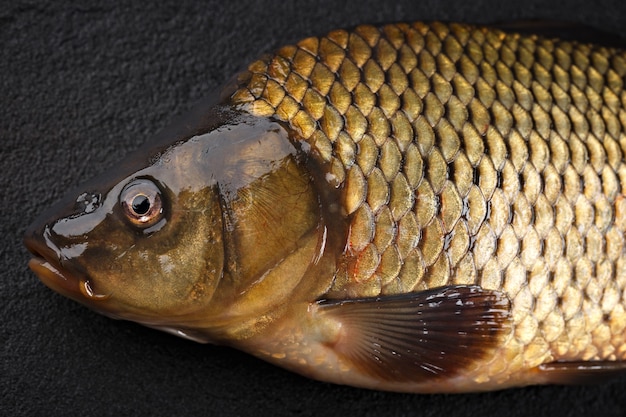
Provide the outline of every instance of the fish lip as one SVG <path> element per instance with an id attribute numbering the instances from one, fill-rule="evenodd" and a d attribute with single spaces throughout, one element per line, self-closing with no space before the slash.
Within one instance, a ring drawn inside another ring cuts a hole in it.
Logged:
<path id="1" fill-rule="evenodd" d="M 105 295 L 98 294 L 93 291 L 88 278 L 81 275 L 64 267 L 54 251 L 41 243 L 38 239 L 27 236 L 24 239 L 24 244 L 33 256 L 28 263 L 29 267 L 46 286 L 62 295 L 82 303 L 94 301 L 100 301 L 109 297 Z"/>
<path id="2" fill-rule="evenodd" d="M 74 300 L 82 294 L 79 288 L 80 280 L 72 276 L 62 269 L 57 267 L 54 263 L 41 256 L 35 255 L 28 263 L 29 267 L 46 286 L 59 293 Z"/>

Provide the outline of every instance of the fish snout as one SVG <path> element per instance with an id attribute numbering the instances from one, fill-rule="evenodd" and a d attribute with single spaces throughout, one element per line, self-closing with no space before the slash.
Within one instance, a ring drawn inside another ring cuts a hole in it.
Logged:
<path id="1" fill-rule="evenodd" d="M 42 228 L 31 226 L 24 236 L 24 243 L 27 249 L 34 255 L 28 263 L 29 267 L 46 286 L 63 295 L 79 301 L 81 296 L 80 285 L 85 281 L 80 279 L 63 267 L 60 251 L 49 238 L 50 234 L 48 224 Z"/>
<path id="2" fill-rule="evenodd" d="M 29 252 L 36 258 L 40 258 L 60 263 L 59 255 L 59 251 L 56 246 L 50 247 L 51 241 L 44 236 L 49 236 L 49 228 L 47 224 L 43 225 L 33 224 L 27 230 L 24 235 L 23 240 L 24 244 Z"/>
<path id="3" fill-rule="evenodd" d="M 90 296 L 89 281 L 76 261 L 88 246 L 87 237 L 89 230 L 93 229 L 96 219 L 89 219 L 100 205 L 100 195 L 96 193 L 82 193 L 76 198 L 66 198 L 35 220 L 26 230 L 23 239 L 24 245 L 33 256 L 27 265 L 45 285 L 68 297 L 84 303 L 85 296 Z"/>
<path id="4" fill-rule="evenodd" d="M 101 193 L 83 192 L 76 198 L 66 198 L 60 201 L 49 210 L 37 218 L 25 231 L 23 241 L 28 250 L 35 255 L 51 261 L 61 262 L 76 255 L 76 249 L 70 250 L 72 248 L 84 246 L 87 234 L 97 223 L 97 219 L 90 217 L 100 217 L 93 214 L 100 206 Z"/>

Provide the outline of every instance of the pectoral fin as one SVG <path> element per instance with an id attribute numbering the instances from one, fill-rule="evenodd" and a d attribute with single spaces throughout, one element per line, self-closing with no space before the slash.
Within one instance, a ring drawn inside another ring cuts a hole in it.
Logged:
<path id="1" fill-rule="evenodd" d="M 421 292 L 381 297 L 339 301 L 321 301 L 318 310 L 341 324 L 341 333 L 331 346 L 337 354 L 345 358 L 363 373 L 375 378 L 392 382 L 421 381 L 427 378 L 450 377 L 471 366 L 476 361 L 493 352 L 510 330 L 510 304 L 508 298 L 501 292 L 484 290 L 477 286 L 448 286 Z"/>
<path id="2" fill-rule="evenodd" d="M 581 361 L 579 362 L 554 362 L 540 365 L 537 369 L 543 379 L 548 383 L 566 385 L 593 384 L 605 381 L 619 376 L 626 375 L 626 362 L 620 361 Z"/>

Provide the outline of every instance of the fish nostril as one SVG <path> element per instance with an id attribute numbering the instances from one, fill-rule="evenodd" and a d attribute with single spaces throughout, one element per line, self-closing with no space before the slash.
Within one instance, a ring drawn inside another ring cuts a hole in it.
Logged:
<path id="1" fill-rule="evenodd" d="M 79 211 L 86 214 L 90 213 L 97 209 L 100 205 L 101 197 L 101 193 L 89 192 L 84 192 L 77 197 L 75 204 L 75 210 Z"/>

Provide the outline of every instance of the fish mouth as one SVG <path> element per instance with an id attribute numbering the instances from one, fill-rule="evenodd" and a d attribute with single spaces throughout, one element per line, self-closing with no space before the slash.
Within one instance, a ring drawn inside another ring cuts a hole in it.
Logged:
<path id="1" fill-rule="evenodd" d="M 107 299 L 110 295 L 105 295 L 94 292 L 89 279 L 67 269 L 62 266 L 55 256 L 46 256 L 45 254 L 48 248 L 40 248 L 38 243 L 29 239 L 25 239 L 26 248 L 34 255 L 28 263 L 29 267 L 46 286 L 62 295 L 84 304 L 94 301 L 101 301 Z"/>

